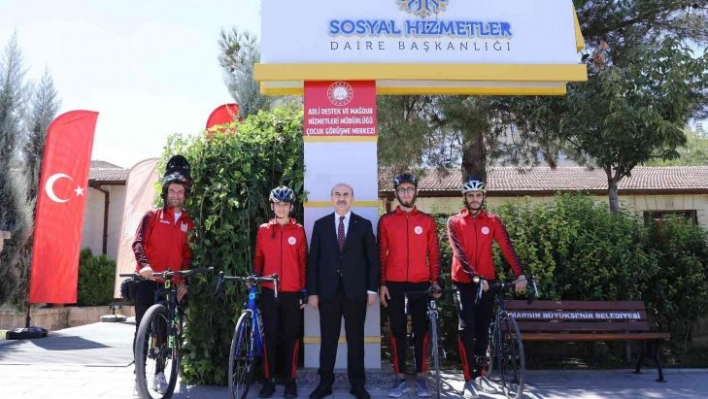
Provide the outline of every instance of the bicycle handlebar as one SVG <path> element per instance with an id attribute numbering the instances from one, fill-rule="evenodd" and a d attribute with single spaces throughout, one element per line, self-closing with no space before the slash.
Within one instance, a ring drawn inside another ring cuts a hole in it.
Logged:
<path id="1" fill-rule="evenodd" d="M 254 274 L 247 276 L 227 276 L 222 272 L 220 272 L 217 281 L 217 285 L 215 293 L 217 296 L 221 294 L 223 290 L 223 286 L 224 282 L 229 281 L 238 281 L 245 282 L 251 285 L 257 285 L 264 282 L 269 282 L 273 283 L 274 287 L 274 298 L 278 298 L 278 286 L 279 278 L 277 274 L 272 274 L 271 276 L 265 277 L 258 276 Z"/>
<path id="2" fill-rule="evenodd" d="M 172 271 L 168 269 L 168 270 L 161 272 L 153 273 L 153 279 L 158 278 L 166 280 L 176 276 L 187 278 L 196 274 L 202 274 L 210 272 L 214 270 L 214 267 L 210 267 L 206 268 L 197 268 L 193 269 Z M 144 281 L 148 280 L 139 274 L 134 272 L 135 273 L 119 274 L 119 277 L 124 277 L 131 278 L 136 281 Z"/>
<path id="3" fill-rule="evenodd" d="M 487 281 L 490 290 L 494 290 L 499 293 L 502 294 L 512 289 L 515 289 L 515 285 L 521 280 L 514 280 L 490 281 L 478 276 L 474 276 L 472 280 L 477 286 L 477 291 L 475 301 L 475 303 L 478 303 L 482 296 L 483 290 L 483 286 L 482 282 Z M 528 289 L 530 293 L 528 303 L 532 303 L 538 294 L 538 290 L 534 278 L 526 278 Z"/>

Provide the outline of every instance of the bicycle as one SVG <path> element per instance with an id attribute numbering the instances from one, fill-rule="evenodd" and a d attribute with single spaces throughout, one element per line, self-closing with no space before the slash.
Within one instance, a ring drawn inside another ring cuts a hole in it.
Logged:
<path id="1" fill-rule="evenodd" d="M 142 319 L 137 331 L 134 350 L 134 359 L 137 387 L 141 398 L 160 398 L 169 399 L 174 392 L 176 384 L 180 358 L 179 358 L 183 326 L 184 312 L 177 300 L 176 286 L 172 282 L 173 277 L 188 278 L 193 275 L 211 272 L 214 267 L 177 271 L 166 271 L 158 273 L 153 273 L 154 278 L 163 279 L 162 287 L 158 288 L 155 294 L 155 304 L 148 309 Z M 163 393 L 148 388 L 148 381 L 154 379 L 161 369 L 168 381 L 167 390 Z M 145 281 L 143 277 L 136 273 L 122 274 L 118 276 L 131 278 L 135 281 Z M 147 365 L 147 361 L 154 362 L 154 372 L 149 380 L 147 374 L 149 369 Z"/>
<path id="2" fill-rule="evenodd" d="M 510 399 L 520 399 L 523 393 L 525 378 L 525 359 L 523 343 L 518 324 L 514 317 L 505 310 L 504 299 L 505 293 L 515 287 L 516 281 L 487 281 L 490 290 L 494 296 L 495 312 L 495 318 L 489 329 L 489 342 L 487 354 L 486 374 L 482 377 L 482 381 L 491 386 L 490 379 L 492 375 L 494 363 L 496 360 L 501 388 L 505 396 Z M 477 286 L 477 295 L 474 303 L 478 303 L 482 296 L 483 278 L 476 276 L 472 279 Z M 530 302 L 537 294 L 537 289 L 534 281 L 530 278 Z"/>
<path id="3" fill-rule="evenodd" d="M 405 313 L 408 314 L 408 295 L 425 295 L 429 296 L 426 313 L 429 323 L 429 339 L 431 343 L 430 354 L 433 370 L 433 389 L 436 393 L 436 397 L 439 399 L 442 392 L 442 383 L 440 371 L 440 358 L 445 359 L 447 355 L 444 349 L 440 344 L 439 333 L 438 301 L 440 297 L 436 298 L 435 295 L 447 293 L 452 293 L 456 291 L 455 289 L 435 289 L 431 286 L 428 290 L 420 291 L 410 291 L 404 292 L 404 303 Z"/>
<path id="4" fill-rule="evenodd" d="M 230 348 L 228 369 L 229 389 L 230 399 L 245 399 L 253 379 L 255 358 L 263 358 L 264 334 L 260 309 L 257 308 L 258 285 L 264 282 L 272 282 L 274 287 L 274 298 L 278 298 L 278 278 L 277 274 L 267 277 L 261 277 L 254 275 L 245 277 L 237 276 L 224 276 L 222 271 L 218 276 L 217 293 L 221 295 L 224 281 L 238 281 L 245 282 L 249 285 L 248 298 L 244 304 L 242 312 L 235 326 Z"/>

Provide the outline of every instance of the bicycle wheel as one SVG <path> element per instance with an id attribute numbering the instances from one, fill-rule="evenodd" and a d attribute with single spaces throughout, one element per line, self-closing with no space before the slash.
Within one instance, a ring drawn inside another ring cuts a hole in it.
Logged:
<path id="1" fill-rule="evenodd" d="M 245 399 L 252 382 L 254 362 L 253 359 L 253 341 L 252 310 L 244 310 L 239 319 L 234 330 L 230 350 L 228 374 L 229 372 L 229 394 L 232 399 Z"/>
<path id="2" fill-rule="evenodd" d="M 439 350 L 438 327 L 438 323 L 437 314 L 433 314 L 430 318 L 430 329 L 431 351 L 433 366 L 434 389 L 436 393 L 436 397 L 439 399 L 441 395 L 442 388 L 440 370 L 439 356 L 440 352 Z"/>
<path id="3" fill-rule="evenodd" d="M 498 358 L 498 365 L 501 384 L 504 393 L 507 398 L 514 399 L 521 398 L 523 392 L 525 375 L 525 360 L 523 343 L 517 321 L 511 316 L 505 313 L 500 320 L 498 336 L 500 339 L 500 344 L 497 352 Z"/>
<path id="4" fill-rule="evenodd" d="M 168 399 L 173 395 L 176 384 L 179 360 L 177 338 L 173 335 L 168 337 L 168 310 L 163 304 L 156 304 L 149 308 L 145 314 L 138 329 L 134 351 L 136 381 L 141 398 Z M 161 387 L 159 373 L 164 376 L 167 385 L 165 390 L 160 392 Z"/>

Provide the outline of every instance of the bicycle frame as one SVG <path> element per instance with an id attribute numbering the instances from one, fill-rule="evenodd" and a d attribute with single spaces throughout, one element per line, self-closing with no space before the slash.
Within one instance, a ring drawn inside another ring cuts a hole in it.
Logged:
<path id="1" fill-rule="evenodd" d="M 429 323 L 429 329 L 431 334 L 430 339 L 431 344 L 428 355 L 433 363 L 432 373 L 434 385 L 435 396 L 440 399 L 442 392 L 442 382 L 440 372 L 440 359 L 446 359 L 447 355 L 440 342 L 440 323 L 438 302 L 439 298 L 435 298 L 434 294 L 452 293 L 456 290 L 433 289 L 431 288 L 425 291 L 414 291 L 404 292 L 404 304 L 405 314 L 409 314 L 408 309 L 408 295 L 424 295 L 428 296 L 426 315 Z"/>
<path id="2" fill-rule="evenodd" d="M 507 398 L 520 398 L 523 392 L 525 368 L 523 345 L 519 333 L 517 324 L 512 315 L 508 314 L 505 308 L 505 292 L 514 287 L 515 281 L 499 281 L 492 284 L 489 288 L 494 296 L 494 319 L 489 328 L 489 344 L 492 351 L 487 354 L 498 362 L 499 374 L 502 391 Z M 508 335 L 507 341 L 517 342 L 516 346 L 512 345 L 512 353 L 520 360 L 519 368 L 513 367 L 513 382 L 505 379 L 507 367 L 504 359 L 506 354 L 505 337 L 504 333 Z M 495 363 L 490 358 L 486 359 L 487 374 L 483 379 L 484 383 L 489 384 L 489 378 Z M 482 279 L 476 276 L 473 281 L 478 284 L 476 303 L 482 298 Z M 535 284 L 531 283 L 532 297 L 537 292 Z M 506 327 L 505 331 L 502 325 Z"/>
<path id="3" fill-rule="evenodd" d="M 166 279 L 163 284 L 162 287 L 157 289 L 154 295 L 154 303 L 164 305 L 167 310 L 169 323 L 168 323 L 166 333 L 168 349 L 173 349 L 179 344 L 177 342 L 182 330 L 183 320 L 183 313 L 179 311 L 179 305 L 176 299 L 176 290 L 172 283 L 171 279 Z M 166 298 L 163 301 L 162 297 Z"/>
<path id="4" fill-rule="evenodd" d="M 248 297 L 243 310 L 251 312 L 251 321 L 253 326 L 254 338 L 253 336 L 254 341 L 252 347 L 252 353 L 248 354 L 250 358 L 259 357 L 263 357 L 263 349 L 264 341 L 263 332 L 261 326 L 261 322 L 257 305 L 258 287 L 254 284 L 249 287 Z"/>
<path id="5" fill-rule="evenodd" d="M 247 277 L 231 276 L 224 276 L 223 271 L 219 276 L 216 291 L 216 295 L 223 295 L 223 281 L 240 281 L 249 283 L 248 296 L 234 329 L 230 350 L 229 371 L 229 397 L 242 399 L 246 397 L 250 386 L 253 372 L 252 363 L 256 357 L 262 358 L 264 354 L 264 334 L 260 312 L 257 305 L 258 292 L 258 285 L 262 282 L 272 282 L 274 286 L 274 295 L 277 299 L 278 285 L 278 278 L 276 274 L 270 277 L 260 277 L 253 275 Z M 245 355 L 246 363 L 245 367 L 246 371 L 243 375 L 237 371 L 243 368 L 239 365 L 234 366 L 234 359 L 244 359 L 240 356 L 235 356 L 244 343 L 247 347 Z M 242 375 L 244 380 L 233 381 L 235 375 Z M 247 320 L 250 325 L 250 332 L 247 323 L 243 328 L 241 322 Z"/>
<path id="6" fill-rule="evenodd" d="M 174 391 L 178 376 L 178 371 L 180 359 L 181 337 L 183 328 L 184 314 L 177 300 L 177 288 L 172 281 L 172 277 L 179 276 L 186 278 L 198 273 L 210 272 L 214 268 L 201 268 L 174 272 L 169 269 L 164 272 L 153 273 L 153 278 L 163 279 L 163 282 L 154 282 L 157 286 L 154 293 L 154 304 L 148 308 L 138 327 L 134 350 L 134 356 L 136 367 L 136 385 L 142 397 L 154 397 L 148 387 L 147 376 L 151 373 L 146 370 L 146 363 L 150 359 L 155 361 L 155 381 L 161 373 L 163 384 L 166 376 L 168 380 L 167 387 L 152 389 L 164 398 L 171 397 Z M 120 277 L 128 277 L 139 281 L 145 279 L 135 272 L 131 274 L 121 274 Z"/>

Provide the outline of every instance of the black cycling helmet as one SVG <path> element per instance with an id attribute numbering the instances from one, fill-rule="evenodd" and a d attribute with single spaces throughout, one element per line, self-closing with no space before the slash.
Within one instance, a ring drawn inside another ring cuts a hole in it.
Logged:
<path id="1" fill-rule="evenodd" d="M 278 186 L 272 190 L 269 197 L 269 201 L 273 203 L 277 203 L 284 202 L 292 204 L 294 203 L 296 199 L 295 194 L 293 190 L 286 186 Z"/>
<path id="2" fill-rule="evenodd" d="M 189 196 L 192 180 L 190 172 L 190 165 L 186 158 L 180 155 L 173 155 L 168 162 L 165 174 L 162 179 L 162 198 L 164 203 L 167 204 L 167 193 L 169 185 L 173 183 L 181 184 L 185 189 L 185 197 Z"/>
<path id="3" fill-rule="evenodd" d="M 166 167 L 166 175 L 170 173 L 174 169 L 179 169 L 182 171 L 186 171 L 187 175 L 191 174 L 190 173 L 190 168 L 191 168 L 189 163 L 184 156 L 180 155 L 173 155 L 169 160 Z"/>
<path id="4" fill-rule="evenodd" d="M 397 189 L 400 184 L 405 183 L 409 183 L 413 184 L 417 189 L 418 185 L 418 182 L 416 176 L 412 174 L 407 172 L 403 172 L 394 177 L 393 181 L 394 185 L 394 189 Z"/>

